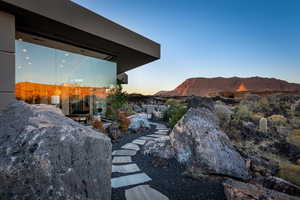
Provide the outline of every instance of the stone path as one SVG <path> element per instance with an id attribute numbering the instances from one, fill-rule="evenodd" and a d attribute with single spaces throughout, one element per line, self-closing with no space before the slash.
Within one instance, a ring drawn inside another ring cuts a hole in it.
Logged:
<path id="1" fill-rule="evenodd" d="M 146 136 L 140 137 L 134 140 L 130 143 L 125 144 L 121 148 L 123 149 L 113 151 L 112 169 L 112 173 L 120 173 L 125 175 L 117 177 L 111 179 L 111 184 L 112 188 L 120 188 L 124 187 L 133 186 L 132 188 L 125 190 L 125 194 L 126 200 L 168 200 L 168 197 L 162 194 L 158 191 L 152 188 L 148 185 L 137 185 L 146 183 L 152 180 L 149 176 L 141 171 L 137 164 L 132 162 L 132 156 L 135 156 L 138 151 L 140 150 L 140 146 L 142 146 L 149 140 L 154 140 L 163 137 L 167 137 L 169 130 L 165 125 L 157 123 L 150 123 L 156 126 L 156 130 L 155 134 L 151 134 Z"/>

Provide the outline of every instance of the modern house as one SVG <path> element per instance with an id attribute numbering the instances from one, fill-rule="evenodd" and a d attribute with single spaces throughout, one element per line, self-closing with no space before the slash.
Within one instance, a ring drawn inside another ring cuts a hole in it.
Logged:
<path id="1" fill-rule="evenodd" d="M 84 8 L 69 0 L 53 0 L 49 1 L 33 0 L 0 0 L 0 110 L 4 108 L 10 101 L 16 98 L 34 104 L 54 104 L 60 107 L 66 115 L 101 112 L 105 109 L 105 98 L 110 87 L 114 86 L 118 78 L 126 84 L 128 78 L 124 72 L 156 60 L 160 58 L 160 48 L 159 44 Z"/>

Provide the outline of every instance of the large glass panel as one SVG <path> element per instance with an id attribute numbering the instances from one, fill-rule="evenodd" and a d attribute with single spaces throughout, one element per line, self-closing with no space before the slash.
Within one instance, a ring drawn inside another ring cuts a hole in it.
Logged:
<path id="1" fill-rule="evenodd" d="M 116 84 L 116 73 L 117 67 L 115 63 L 104 60 L 64 51 L 17 40 L 16 43 L 16 97 L 29 103 L 36 104 L 55 104 L 59 106 L 66 115 L 74 115 L 100 113 L 105 111 L 105 99 L 107 95 L 107 89 Z"/>

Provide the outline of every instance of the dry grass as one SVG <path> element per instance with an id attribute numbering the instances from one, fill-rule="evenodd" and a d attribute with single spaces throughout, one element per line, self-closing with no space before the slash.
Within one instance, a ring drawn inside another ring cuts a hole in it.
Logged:
<path id="1" fill-rule="evenodd" d="M 289 136 L 288 140 L 290 143 L 296 145 L 299 149 L 300 147 L 300 129 L 296 129 L 292 131 L 290 136 Z"/>
<path id="2" fill-rule="evenodd" d="M 269 117 L 268 116 L 268 120 L 274 123 L 286 123 L 287 121 L 287 120 L 284 116 L 280 115 L 273 115 Z"/>
<path id="3" fill-rule="evenodd" d="M 278 172 L 278 176 L 295 184 L 299 186 L 300 186 L 300 166 L 298 165 L 292 164 L 288 162 L 281 162 L 280 165 L 280 171 Z"/>

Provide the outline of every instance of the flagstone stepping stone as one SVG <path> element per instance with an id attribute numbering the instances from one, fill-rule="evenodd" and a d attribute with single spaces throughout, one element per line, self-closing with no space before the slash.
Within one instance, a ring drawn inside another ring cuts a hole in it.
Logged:
<path id="1" fill-rule="evenodd" d="M 116 150 L 112 152 L 112 155 L 115 156 L 132 156 L 136 155 L 136 151 L 132 150 Z"/>
<path id="2" fill-rule="evenodd" d="M 145 136 L 141 137 L 138 139 L 145 140 L 154 140 L 156 138 L 152 137 L 148 137 Z"/>
<path id="3" fill-rule="evenodd" d="M 132 143 L 142 145 L 144 145 L 146 141 L 145 140 L 135 139 L 136 140 L 132 141 Z"/>
<path id="4" fill-rule="evenodd" d="M 135 164 L 128 164 L 124 165 L 112 165 L 112 173 L 118 172 L 119 173 L 128 173 L 139 172 L 140 170 L 140 168 Z"/>
<path id="5" fill-rule="evenodd" d="M 169 129 L 165 128 L 157 128 L 158 131 L 169 131 Z"/>
<path id="6" fill-rule="evenodd" d="M 142 185 L 132 188 L 129 189 L 125 191 L 125 194 L 126 200 L 169 200 L 168 197 L 167 197 L 156 190 L 152 188 L 148 185 Z"/>
<path id="7" fill-rule="evenodd" d="M 137 174 L 127 175 L 125 176 L 114 178 L 111 179 L 111 184 L 112 188 L 118 188 L 126 186 L 139 184 L 147 182 L 152 180 L 147 174 L 143 173 L 139 173 Z"/>
<path id="8" fill-rule="evenodd" d="M 163 137 L 163 135 L 153 134 L 149 135 L 147 136 L 149 136 L 157 138 Z"/>
<path id="9" fill-rule="evenodd" d="M 126 149 L 138 151 L 140 150 L 139 146 L 136 144 L 130 143 L 128 143 L 126 144 L 120 148 Z"/>
<path id="10" fill-rule="evenodd" d="M 166 135 L 167 135 L 168 132 L 157 132 L 159 131 L 155 132 L 155 134 Z"/>
<path id="11" fill-rule="evenodd" d="M 130 156 L 116 156 L 118 157 L 114 157 L 112 161 L 113 164 L 124 163 L 128 163 L 132 162 L 132 160 Z"/>

